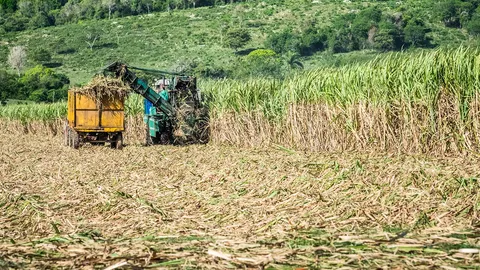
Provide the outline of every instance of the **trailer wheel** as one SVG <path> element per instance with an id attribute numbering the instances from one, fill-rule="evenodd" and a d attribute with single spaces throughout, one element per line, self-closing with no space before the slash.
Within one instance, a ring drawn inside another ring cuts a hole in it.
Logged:
<path id="1" fill-rule="evenodd" d="M 105 146 L 105 142 L 89 142 L 94 146 Z"/>
<path id="2" fill-rule="evenodd" d="M 72 130 L 71 135 L 71 145 L 74 149 L 78 149 L 80 145 L 79 134 L 74 130 Z"/>
<path id="3" fill-rule="evenodd" d="M 115 149 L 119 149 L 119 150 L 123 149 L 123 137 L 122 133 L 119 133 L 113 136 L 110 144 L 110 148 Z"/>
<path id="4" fill-rule="evenodd" d="M 73 140 L 72 129 L 68 128 L 68 145 L 69 147 L 73 147 Z"/>
<path id="5" fill-rule="evenodd" d="M 116 149 L 121 150 L 123 149 L 123 134 L 121 133 L 120 132 L 117 136 L 116 145 Z"/>

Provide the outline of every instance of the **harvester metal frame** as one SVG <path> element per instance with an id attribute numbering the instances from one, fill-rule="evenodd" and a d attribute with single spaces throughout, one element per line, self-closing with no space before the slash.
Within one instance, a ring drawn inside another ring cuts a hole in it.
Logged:
<path id="1" fill-rule="evenodd" d="M 159 144 L 177 144 L 204 143 L 208 142 L 209 133 L 208 122 L 208 114 L 203 104 L 202 104 L 200 91 L 197 87 L 196 77 L 176 73 L 130 66 L 120 62 L 115 62 L 104 68 L 104 75 L 113 74 L 114 77 L 119 78 L 130 86 L 132 90 L 145 98 L 144 103 L 144 121 L 146 125 L 146 145 Z M 162 76 L 164 80 L 168 76 L 173 76 L 170 80 L 171 82 L 165 90 L 168 92 L 168 99 L 148 86 L 147 82 L 139 78 L 130 69 L 137 70 Z M 178 121 L 177 121 L 181 117 L 186 123 L 180 130 Z M 183 131 L 183 127 L 189 127 L 187 132 Z M 179 134 L 174 133 L 179 130 Z"/>

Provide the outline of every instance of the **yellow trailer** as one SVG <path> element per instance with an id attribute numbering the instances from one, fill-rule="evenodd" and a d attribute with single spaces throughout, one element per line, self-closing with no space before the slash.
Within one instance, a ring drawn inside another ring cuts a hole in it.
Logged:
<path id="1" fill-rule="evenodd" d="M 88 142 L 92 144 L 103 145 L 109 142 L 112 148 L 122 149 L 123 143 L 123 131 L 125 130 L 124 97 L 103 97 L 100 101 L 95 99 L 82 93 L 73 91 L 68 91 L 68 114 L 64 132 L 65 136 L 65 145 L 78 149 L 83 144 Z"/>

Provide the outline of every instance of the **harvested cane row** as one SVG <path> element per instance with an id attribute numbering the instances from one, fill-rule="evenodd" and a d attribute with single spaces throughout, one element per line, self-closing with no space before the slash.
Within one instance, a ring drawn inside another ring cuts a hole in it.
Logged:
<path id="1" fill-rule="evenodd" d="M 94 265 L 105 266 L 123 262 L 132 266 L 161 265 L 210 267 L 223 268 L 229 266 L 258 268 L 264 266 L 290 264 L 309 267 L 374 266 L 407 265 L 412 266 L 478 266 L 480 262 L 477 252 L 479 248 L 479 161 L 475 158 L 433 158 L 375 153 L 319 154 L 297 152 L 286 148 L 255 150 L 207 145 L 142 147 L 132 146 L 118 152 L 105 147 L 87 146 L 78 150 L 63 147 L 58 137 L 4 134 L 0 139 L 0 237 L 0 264 L 22 268 L 55 265 L 75 268 Z"/>
<path id="2" fill-rule="evenodd" d="M 0 245 L 0 252 L 3 256 L 4 263 L 13 268 L 53 268 L 57 267 L 81 269 L 98 268 L 123 269 L 148 268 L 197 268 L 220 269 L 230 268 L 265 269 L 282 269 L 286 267 L 331 268 L 349 267 L 362 268 L 413 268 L 418 269 L 468 267 L 475 266 L 479 262 L 471 248 L 460 248 L 468 243 L 475 245 L 478 234 L 467 232 L 445 233 L 439 230 L 431 230 L 428 235 L 411 235 L 416 238 L 399 238 L 391 234 L 363 235 L 336 235 L 321 231 L 303 232 L 291 234 L 284 238 L 268 238 L 245 240 L 205 236 L 184 236 L 174 235 L 154 236 L 132 239 L 120 239 L 109 241 L 101 237 L 86 234 L 82 235 L 60 236 L 36 240 L 23 246 L 9 243 Z M 466 241 L 458 238 L 466 238 Z"/>

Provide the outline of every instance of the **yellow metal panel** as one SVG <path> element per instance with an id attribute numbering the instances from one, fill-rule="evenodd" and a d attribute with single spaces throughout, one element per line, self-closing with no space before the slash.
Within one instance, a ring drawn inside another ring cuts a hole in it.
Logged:
<path id="1" fill-rule="evenodd" d="M 90 109 L 94 110 L 97 109 L 97 103 L 91 98 L 85 95 L 82 95 L 78 93 L 76 95 L 76 109 Z"/>
<path id="2" fill-rule="evenodd" d="M 76 113 L 76 128 L 78 128 L 99 129 L 99 112 L 95 110 L 87 111 L 77 110 Z"/>
<path id="3" fill-rule="evenodd" d="M 101 130 L 95 129 L 88 129 L 80 128 L 76 128 L 74 129 L 78 132 L 86 132 L 84 133 L 91 132 L 123 132 L 124 130 L 124 128 L 105 128 Z"/>
<path id="4" fill-rule="evenodd" d="M 67 106 L 68 110 L 67 117 L 68 123 L 70 127 L 74 127 L 75 113 L 75 106 L 74 108 L 75 102 L 75 95 L 73 91 L 69 91 L 68 94 L 68 102 Z"/>
<path id="5" fill-rule="evenodd" d="M 105 97 L 100 104 L 93 99 L 87 96 L 77 92 L 69 91 L 68 96 L 68 120 L 71 127 L 80 132 L 120 132 L 124 131 L 124 98 L 119 98 Z"/>
<path id="6" fill-rule="evenodd" d="M 104 110 L 124 110 L 124 99 L 122 98 L 116 98 L 106 97 L 102 99 L 102 105 Z"/>
<path id="7" fill-rule="evenodd" d="M 110 128 L 123 128 L 124 126 L 124 112 L 122 111 L 103 111 L 102 113 L 101 126 L 105 128 L 109 127 Z"/>

